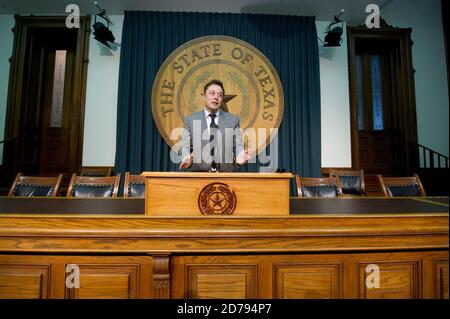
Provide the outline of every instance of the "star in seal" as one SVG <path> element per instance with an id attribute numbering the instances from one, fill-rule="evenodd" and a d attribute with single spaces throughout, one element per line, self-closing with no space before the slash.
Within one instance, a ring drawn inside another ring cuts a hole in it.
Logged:
<path id="1" fill-rule="evenodd" d="M 223 194 L 218 192 L 215 192 L 209 197 L 210 205 L 214 209 L 221 209 L 227 204 L 227 200 Z"/>
<path id="2" fill-rule="evenodd" d="M 221 109 L 226 112 L 230 112 L 229 111 L 227 103 L 228 102 L 230 101 L 238 95 L 229 95 L 225 94 L 222 101 L 221 105 Z"/>

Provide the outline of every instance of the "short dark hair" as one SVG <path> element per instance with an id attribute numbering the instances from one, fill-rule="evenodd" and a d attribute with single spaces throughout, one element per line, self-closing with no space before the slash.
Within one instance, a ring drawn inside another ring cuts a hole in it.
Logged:
<path id="1" fill-rule="evenodd" d="M 220 80 L 214 79 L 211 80 L 207 83 L 206 84 L 204 87 L 204 93 L 206 93 L 207 89 L 212 85 L 217 85 L 221 87 L 223 92 L 223 94 L 225 94 L 225 90 L 224 89 L 223 84 Z"/>

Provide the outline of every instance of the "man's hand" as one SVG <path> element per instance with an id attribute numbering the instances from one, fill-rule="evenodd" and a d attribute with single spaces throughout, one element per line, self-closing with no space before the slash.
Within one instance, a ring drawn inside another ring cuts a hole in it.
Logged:
<path id="1" fill-rule="evenodd" d="M 193 159 L 193 155 L 192 153 L 189 155 L 185 156 L 180 164 L 179 168 L 181 169 L 185 169 L 190 167 L 192 163 Z"/>
<path id="2" fill-rule="evenodd" d="M 249 159 L 249 155 L 248 155 L 247 151 L 242 151 L 236 158 L 236 162 L 238 165 L 242 165 L 246 163 Z"/>

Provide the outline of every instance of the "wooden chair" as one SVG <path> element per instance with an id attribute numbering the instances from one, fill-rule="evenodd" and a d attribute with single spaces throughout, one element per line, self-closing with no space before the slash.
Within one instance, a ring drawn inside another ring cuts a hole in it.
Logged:
<path id="1" fill-rule="evenodd" d="M 46 197 L 56 197 L 64 174 L 60 174 L 56 177 L 41 177 L 23 176 L 22 173 L 18 173 L 12 185 L 8 194 L 9 197 L 23 196 L 26 197 L 35 197 L 39 196 Z"/>
<path id="2" fill-rule="evenodd" d="M 333 178 L 306 178 L 295 175 L 295 178 L 298 195 L 300 197 L 338 197 L 342 196 L 342 190 L 338 181 L 339 177 Z"/>
<path id="3" fill-rule="evenodd" d="M 364 173 L 363 169 L 357 171 L 347 170 L 341 170 L 329 169 L 329 177 L 339 177 L 339 181 L 342 191 L 343 195 L 348 195 L 365 196 L 366 194 L 365 186 Z"/>
<path id="4" fill-rule="evenodd" d="M 124 197 L 137 197 L 144 198 L 145 196 L 145 177 L 140 175 L 132 175 L 128 172 L 125 173 L 124 190 Z"/>
<path id="5" fill-rule="evenodd" d="M 426 194 L 423 186 L 418 175 L 414 174 L 413 176 L 409 177 L 384 177 L 381 175 L 377 175 L 377 179 L 381 190 L 386 197 L 396 197 L 419 196 L 426 196 Z"/>
<path id="6" fill-rule="evenodd" d="M 120 173 L 115 176 L 103 177 L 77 176 L 75 172 L 72 176 L 68 189 L 67 193 L 67 197 L 117 197 L 118 190 L 120 181 Z"/>
<path id="7" fill-rule="evenodd" d="M 83 166 L 81 170 L 80 176 L 100 177 L 103 177 L 112 176 L 113 170 L 114 167 L 110 166 Z"/>

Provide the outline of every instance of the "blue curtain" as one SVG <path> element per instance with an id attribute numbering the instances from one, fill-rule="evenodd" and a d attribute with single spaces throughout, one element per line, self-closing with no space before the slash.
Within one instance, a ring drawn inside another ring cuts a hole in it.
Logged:
<path id="1" fill-rule="evenodd" d="M 249 43 L 261 51 L 271 62 L 279 74 L 283 87 L 285 101 L 284 114 L 279 131 L 279 168 L 304 176 L 317 177 L 321 176 L 320 97 L 319 62 L 315 17 L 242 14 L 125 11 L 121 49 L 119 84 L 115 173 L 129 171 L 134 174 L 144 171 L 174 171 L 178 169 L 170 160 L 170 148 L 161 137 L 153 120 L 151 109 L 151 90 L 156 73 L 168 55 L 182 44 L 197 37 L 209 35 L 224 35 L 238 38 Z M 257 164 L 250 164 L 243 168 L 248 171 L 257 171 Z"/>

